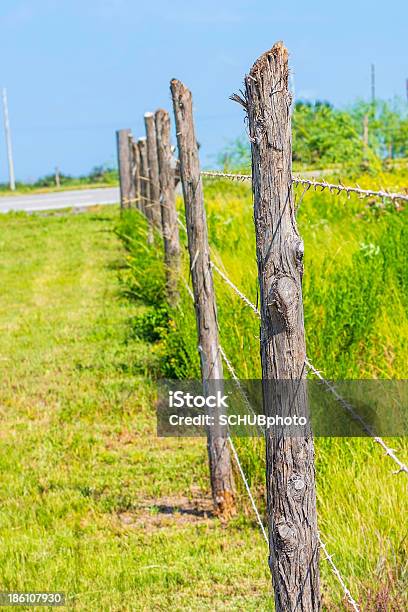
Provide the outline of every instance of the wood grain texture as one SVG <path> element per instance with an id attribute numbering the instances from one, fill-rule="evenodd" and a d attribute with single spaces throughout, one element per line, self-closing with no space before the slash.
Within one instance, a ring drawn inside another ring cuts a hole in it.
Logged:
<path id="1" fill-rule="evenodd" d="M 150 182 L 150 200 L 152 211 L 152 217 L 155 228 L 161 231 L 162 229 L 160 203 L 160 193 L 159 172 L 157 148 L 155 121 L 154 113 L 145 113 L 144 117 L 145 123 L 147 151 L 148 175 Z"/>
<path id="2" fill-rule="evenodd" d="M 155 119 L 159 168 L 161 214 L 164 245 L 164 254 L 166 274 L 166 286 L 169 302 L 174 305 L 179 301 L 179 292 L 178 288 L 180 269 L 180 255 L 179 232 L 176 206 L 175 187 L 175 171 L 171 146 L 170 134 L 171 128 L 169 112 L 160 109 L 155 112 Z"/>
<path id="3" fill-rule="evenodd" d="M 302 296 L 303 244 L 297 229 L 291 180 L 292 172 L 292 155 L 290 110 L 291 98 L 288 88 L 288 52 L 282 43 L 278 43 L 258 59 L 245 80 L 246 99 L 252 154 L 254 213 L 261 306 L 261 338 L 260 342 L 264 395 L 264 410 L 267 415 L 309 415 L 305 380 L 305 343 Z M 275 595 L 275 607 L 278 612 L 299 611 L 315 611 L 320 609 L 318 554 L 319 549 L 317 529 L 313 440 L 311 435 L 289 437 L 282 427 L 266 434 L 267 460 L 267 502 L 270 548 L 270 565 Z"/>
<path id="4" fill-rule="evenodd" d="M 142 201 L 140 195 L 140 154 L 138 144 L 133 138 L 131 143 L 132 151 L 132 179 L 134 187 L 134 206 L 138 209 L 142 211 L 142 206 L 141 208 Z"/>
<path id="5" fill-rule="evenodd" d="M 171 80 L 171 88 L 176 126 L 180 165 L 180 173 L 183 190 L 191 274 L 194 294 L 199 350 L 201 362 L 201 370 L 205 394 L 212 394 L 223 388 L 223 369 L 219 347 L 217 315 L 208 241 L 208 235 L 197 143 L 194 129 L 191 92 L 178 80 Z M 234 482 L 227 438 L 228 432 L 222 427 L 216 426 L 208 429 L 207 442 L 212 492 L 216 511 L 226 519 L 235 512 Z M 216 423 L 223 408 L 216 408 L 212 413 Z"/>
<path id="6" fill-rule="evenodd" d="M 138 144 L 140 163 L 140 194 L 142 205 L 142 210 L 146 216 L 149 225 L 148 236 L 148 243 L 153 242 L 153 213 L 150 201 L 150 181 L 148 175 L 147 149 L 146 138 L 143 137 L 138 139 L 137 145 Z"/>
<path id="7" fill-rule="evenodd" d="M 130 129 L 123 129 L 116 132 L 117 148 L 120 188 L 120 202 L 121 208 L 128 208 L 131 197 L 131 171 L 130 148 L 129 143 Z"/>

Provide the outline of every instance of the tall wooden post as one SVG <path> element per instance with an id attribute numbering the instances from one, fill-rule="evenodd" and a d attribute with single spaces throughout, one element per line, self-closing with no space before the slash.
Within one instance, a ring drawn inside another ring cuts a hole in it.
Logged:
<path id="1" fill-rule="evenodd" d="M 131 198 L 131 170 L 130 166 L 129 143 L 130 129 L 123 129 L 116 132 L 117 140 L 117 150 L 120 186 L 120 202 L 121 208 L 127 208 Z"/>
<path id="2" fill-rule="evenodd" d="M 202 378 L 204 387 L 204 393 L 211 394 L 222 387 L 223 371 L 219 346 L 216 305 L 210 260 L 206 219 L 197 143 L 194 130 L 191 93 L 179 80 L 171 80 L 171 89 L 175 116 L 180 165 L 180 172 L 183 190 L 191 272 L 194 295 Z M 230 517 L 235 510 L 234 485 L 229 447 L 227 443 L 228 432 L 218 425 L 223 409 L 219 407 L 213 409 L 215 426 L 208 429 L 207 438 L 211 485 L 214 502 L 217 512 L 224 517 Z"/>
<path id="3" fill-rule="evenodd" d="M 261 301 L 261 354 L 265 411 L 267 415 L 289 415 L 308 416 L 307 395 L 305 384 L 305 343 L 302 296 L 303 244 L 297 230 L 292 185 L 292 153 L 290 108 L 291 98 L 288 88 L 288 53 L 283 43 L 279 42 L 257 60 L 245 80 L 246 100 L 242 101 L 247 107 L 252 154 L 253 197 L 259 284 Z M 318 555 L 319 550 L 317 529 L 313 438 L 306 431 L 297 437 L 286 435 L 283 428 L 266 434 L 267 470 L 267 501 L 270 553 L 270 565 L 275 595 L 275 609 L 279 612 L 299 611 L 310 612 L 320 610 Z"/>
<path id="4" fill-rule="evenodd" d="M 150 181 L 150 202 L 152 209 L 152 215 L 154 226 L 160 230 L 162 229 L 160 205 L 160 194 L 159 171 L 157 150 L 156 133 L 154 114 L 149 112 L 144 114 L 146 132 L 147 152 L 148 170 L 148 174 Z"/>
<path id="5" fill-rule="evenodd" d="M 133 164 L 132 169 L 132 180 L 133 184 L 134 196 L 135 207 L 140 210 L 142 210 L 141 206 L 140 189 L 140 157 L 139 148 L 137 143 L 133 138 L 131 144 Z"/>
<path id="6" fill-rule="evenodd" d="M 152 243 L 154 234 L 152 213 L 153 214 L 150 198 L 150 181 L 148 175 L 147 149 L 146 138 L 143 137 L 138 139 L 137 145 L 138 144 L 140 163 L 140 196 L 142 208 L 141 209 L 145 214 L 149 224 L 148 237 L 148 243 Z"/>
<path id="7" fill-rule="evenodd" d="M 170 117 L 167 111 L 160 109 L 155 112 L 155 120 L 157 140 L 157 146 L 159 167 L 161 214 L 164 243 L 164 253 L 166 273 L 166 280 L 168 299 L 171 304 L 177 303 L 179 297 L 178 288 L 180 265 L 180 255 L 179 232 L 177 216 L 175 190 L 175 169 L 173 166 L 173 159 L 170 138 Z"/>
<path id="8" fill-rule="evenodd" d="M 135 183 L 134 179 L 136 166 L 135 168 L 136 160 L 134 155 L 133 144 L 134 140 L 132 134 L 130 133 L 128 138 L 129 154 L 130 178 L 130 184 L 128 205 L 127 208 L 135 208 Z"/>

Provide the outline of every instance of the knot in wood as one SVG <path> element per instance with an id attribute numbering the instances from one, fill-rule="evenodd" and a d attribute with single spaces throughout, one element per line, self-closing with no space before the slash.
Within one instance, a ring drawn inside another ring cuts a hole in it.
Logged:
<path id="1" fill-rule="evenodd" d="M 304 244 L 300 237 L 296 245 L 295 252 L 295 258 L 296 266 L 301 278 L 302 278 L 303 274 L 303 266 L 304 248 Z"/>
<path id="2" fill-rule="evenodd" d="M 275 528 L 275 533 L 276 537 L 277 545 L 282 552 L 290 553 L 297 549 L 298 543 L 297 533 L 293 524 L 291 521 L 286 521 L 285 519 L 281 519 L 276 523 Z"/>
<path id="3" fill-rule="evenodd" d="M 299 291 L 296 281 L 290 276 L 286 275 L 280 275 L 274 279 L 272 283 L 268 307 L 271 317 L 277 311 L 284 325 L 286 332 L 290 335 L 295 331 L 298 317 Z"/>
<path id="4" fill-rule="evenodd" d="M 287 487 L 288 493 L 296 502 L 302 500 L 306 491 L 306 482 L 303 476 L 299 474 L 295 473 L 289 478 Z"/>

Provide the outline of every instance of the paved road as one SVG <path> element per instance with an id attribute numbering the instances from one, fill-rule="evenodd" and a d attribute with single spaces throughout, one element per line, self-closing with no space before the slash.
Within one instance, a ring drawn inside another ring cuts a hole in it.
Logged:
<path id="1" fill-rule="evenodd" d="M 99 204 L 103 205 L 108 204 L 119 203 L 119 188 L 115 187 L 113 188 L 106 188 L 75 190 L 42 194 L 22 195 L 0 197 L 0 213 L 5 213 L 11 211 L 26 211 L 26 212 L 51 210 L 67 208 L 84 208 Z"/>

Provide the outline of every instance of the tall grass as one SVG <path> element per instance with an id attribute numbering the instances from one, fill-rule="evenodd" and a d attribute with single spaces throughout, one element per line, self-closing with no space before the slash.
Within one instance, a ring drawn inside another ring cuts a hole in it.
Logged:
<path id="1" fill-rule="evenodd" d="M 330 378 L 406 378 L 408 358 L 408 276 L 406 257 L 408 243 L 407 210 L 397 211 L 391 206 L 378 207 L 356 198 L 344 199 L 325 193 L 308 192 L 299 204 L 298 223 L 305 246 L 305 271 L 303 281 L 306 337 L 309 359 Z M 345 439 L 325 438 L 316 440 L 316 462 L 319 526 L 350 585 L 369 609 L 404 609 L 407 581 L 407 529 L 400 517 L 406 502 L 406 482 L 404 475 L 392 476 L 393 465 L 369 439 Z M 123 217 L 119 231 L 126 241 L 129 252 L 129 266 L 124 280 L 129 292 L 151 305 L 134 325 L 155 339 L 158 358 L 157 376 L 184 378 L 199 378 L 195 318 L 190 297 L 182 284 L 180 306 L 172 308 L 165 303 L 161 246 L 146 247 L 146 223 L 138 212 Z M 205 194 L 212 258 L 253 302 L 257 303 L 257 274 L 250 188 L 245 185 L 216 181 L 206 183 Z M 255 316 L 219 277 L 214 275 L 220 328 L 220 341 L 240 378 L 260 378 L 259 340 L 259 322 Z M 236 444 L 251 485 L 262 503 L 264 490 L 264 444 L 262 439 L 239 439 Z M 324 592 L 337 593 L 339 603 L 340 593 L 326 565 L 322 564 Z M 391 446 L 407 457 L 407 439 L 392 439 Z M 187 255 L 184 259 L 184 276 L 188 278 Z M 360 184 L 369 180 L 363 176 Z"/>

